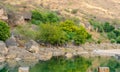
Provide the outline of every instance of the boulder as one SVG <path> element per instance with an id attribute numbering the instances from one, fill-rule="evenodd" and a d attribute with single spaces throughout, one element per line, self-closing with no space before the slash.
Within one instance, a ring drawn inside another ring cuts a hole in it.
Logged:
<path id="1" fill-rule="evenodd" d="M 5 42 L 7 47 L 11 47 L 18 46 L 18 44 L 15 37 L 13 36 L 10 37 L 10 38 L 5 41 L 7 42 Z"/>
<path id="2" fill-rule="evenodd" d="M 40 52 L 34 55 L 38 58 L 36 59 L 43 60 L 43 61 L 50 60 L 52 57 L 52 52 L 49 52 L 44 51 Z"/>
<path id="3" fill-rule="evenodd" d="M 28 11 L 24 11 L 23 13 L 22 11 L 22 15 L 25 21 L 27 21 L 31 20 L 32 16 L 32 13 Z"/>
<path id="4" fill-rule="evenodd" d="M 6 47 L 5 43 L 2 41 L 0 41 L 0 54 L 2 55 L 6 55 L 8 53 L 8 49 Z"/>
<path id="5" fill-rule="evenodd" d="M 12 47 L 7 49 L 9 49 L 9 51 L 6 57 L 6 58 L 11 59 L 17 59 L 15 58 L 19 59 L 18 58 L 22 60 L 35 60 L 36 58 L 33 54 L 26 50 L 18 47 Z"/>
<path id="6" fill-rule="evenodd" d="M 39 44 L 33 40 L 31 40 L 27 43 L 26 43 L 25 47 L 26 45 L 26 50 L 27 50 L 33 53 L 38 53 L 39 51 Z"/>
<path id="7" fill-rule="evenodd" d="M 11 11 L 9 11 L 8 14 L 8 21 L 10 25 L 11 26 L 15 26 L 23 24 L 25 24 L 24 18 L 21 14 Z"/>
<path id="8" fill-rule="evenodd" d="M 6 11 L 2 8 L 0 8 L 0 20 L 2 20 L 7 21 L 8 19 L 8 17 Z"/>

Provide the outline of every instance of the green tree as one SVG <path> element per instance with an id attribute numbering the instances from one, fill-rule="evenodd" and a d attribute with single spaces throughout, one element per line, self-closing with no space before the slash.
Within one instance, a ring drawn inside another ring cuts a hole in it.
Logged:
<path id="1" fill-rule="evenodd" d="M 0 20 L 0 40 L 4 41 L 10 37 L 10 28 L 7 23 L 4 22 Z"/>

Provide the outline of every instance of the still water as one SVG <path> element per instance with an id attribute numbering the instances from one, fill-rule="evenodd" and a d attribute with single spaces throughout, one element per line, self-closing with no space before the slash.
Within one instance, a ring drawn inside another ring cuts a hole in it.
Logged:
<path id="1" fill-rule="evenodd" d="M 63 57 L 54 57 L 50 60 L 46 61 L 40 61 L 34 65 L 30 66 L 30 72 L 86 72 L 88 68 L 91 64 L 91 61 L 85 58 L 81 57 L 76 57 L 71 59 L 67 59 Z M 10 65 L 8 65 L 0 71 L 1 72 L 15 72 L 19 71 L 17 70 L 19 66 L 20 65 L 17 65 L 11 69 L 9 68 L 11 67 L 7 67 Z"/>

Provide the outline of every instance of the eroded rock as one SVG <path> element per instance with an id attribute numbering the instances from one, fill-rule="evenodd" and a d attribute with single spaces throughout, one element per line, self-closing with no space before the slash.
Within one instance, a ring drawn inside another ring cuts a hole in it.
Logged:
<path id="1" fill-rule="evenodd" d="M 5 41 L 7 42 L 5 42 L 7 47 L 12 47 L 16 46 L 17 48 L 18 44 L 15 37 L 13 36 L 10 37 L 10 38 Z"/>
<path id="2" fill-rule="evenodd" d="M 6 47 L 5 43 L 2 41 L 0 41 L 0 54 L 2 55 L 6 55 L 8 53 L 8 49 Z"/>
<path id="3" fill-rule="evenodd" d="M 39 51 L 39 44 L 33 40 L 30 40 L 26 45 L 26 50 L 27 50 L 33 53 L 38 53 Z"/>

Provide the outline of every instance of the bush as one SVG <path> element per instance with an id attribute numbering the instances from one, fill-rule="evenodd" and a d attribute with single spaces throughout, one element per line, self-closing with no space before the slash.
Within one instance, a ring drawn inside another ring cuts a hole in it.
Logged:
<path id="1" fill-rule="evenodd" d="M 104 32 L 110 32 L 114 30 L 116 28 L 113 26 L 109 24 L 111 23 L 105 22 L 103 26 Z"/>
<path id="2" fill-rule="evenodd" d="M 39 40 L 44 43 L 49 44 L 56 45 L 60 45 L 65 44 L 67 39 L 66 36 L 65 32 L 62 31 L 58 26 L 51 24 L 42 24 L 40 25 L 40 29 L 39 33 L 40 33 L 38 37 Z"/>
<path id="3" fill-rule="evenodd" d="M 76 45 L 83 44 L 87 41 L 87 39 L 91 38 L 91 35 L 89 34 L 88 33 L 85 29 L 84 27 L 80 26 L 80 28 L 74 33 L 76 33 L 74 37 L 74 42 Z"/>
<path id="4" fill-rule="evenodd" d="M 43 14 L 36 10 L 35 10 L 33 11 L 32 12 L 32 21 L 31 19 L 32 24 L 37 24 L 37 25 L 45 22 L 45 20 Z"/>
<path id="5" fill-rule="evenodd" d="M 116 39 L 116 34 L 112 31 L 113 32 L 109 32 L 107 35 L 109 39 Z"/>
<path id="6" fill-rule="evenodd" d="M 95 30 L 98 30 L 98 32 L 103 32 L 104 31 L 103 26 L 103 24 L 99 22 L 94 20 L 91 20 L 89 21 L 92 26 L 93 26 Z"/>
<path id="7" fill-rule="evenodd" d="M 44 23 L 54 23 L 59 21 L 60 20 L 59 16 L 56 16 L 58 15 L 54 12 L 41 12 L 37 10 L 33 10 L 35 11 L 32 11 L 32 18 L 31 23 L 34 24 L 38 25 Z"/>
<path id="8" fill-rule="evenodd" d="M 115 39 L 111 39 L 111 43 L 116 43 L 116 40 Z"/>
<path id="9" fill-rule="evenodd" d="M 57 15 L 57 14 L 50 12 L 49 12 L 45 15 L 47 15 L 46 18 L 46 22 L 53 23 L 58 22 L 60 20 L 58 16 Z"/>
<path id="10" fill-rule="evenodd" d="M 114 26 L 110 25 L 110 23 L 109 22 L 101 23 L 97 21 L 93 20 L 91 20 L 89 21 L 92 26 L 93 26 L 95 30 L 98 29 L 98 32 L 104 32 L 102 31 L 106 32 L 110 32 L 114 30 L 116 28 Z"/>
<path id="11" fill-rule="evenodd" d="M 10 29 L 7 23 L 6 23 L 2 21 L 0 21 L 0 40 L 4 41 L 10 37 Z"/>
<path id="12" fill-rule="evenodd" d="M 113 31 L 116 35 L 117 37 L 120 36 L 120 29 L 115 30 Z"/>
<path id="13" fill-rule="evenodd" d="M 64 22 L 60 23 L 60 27 L 63 31 L 67 33 L 67 36 L 70 41 L 75 41 L 73 42 L 77 45 L 82 44 L 84 44 L 88 38 L 91 38 L 91 35 L 87 33 L 86 29 L 83 27 L 76 24 L 72 21 L 71 20 L 67 20 Z"/>
<path id="14" fill-rule="evenodd" d="M 120 44 L 120 36 L 118 36 L 116 40 L 118 44 L 119 42 Z"/>

